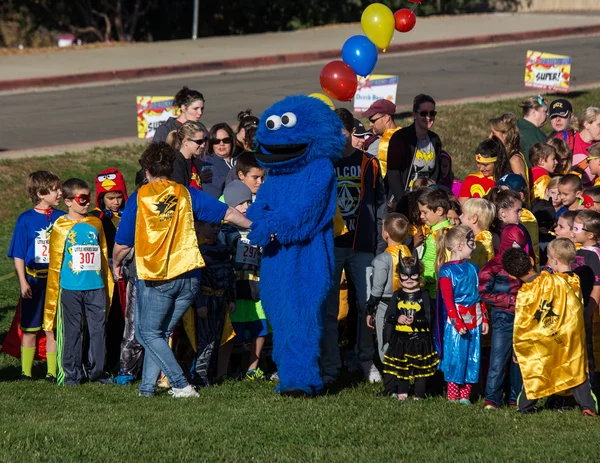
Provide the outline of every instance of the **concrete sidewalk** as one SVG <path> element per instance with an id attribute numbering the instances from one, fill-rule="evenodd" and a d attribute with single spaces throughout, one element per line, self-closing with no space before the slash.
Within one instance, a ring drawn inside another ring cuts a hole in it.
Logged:
<path id="1" fill-rule="evenodd" d="M 121 46 L 92 49 L 74 49 L 0 57 L 0 90 L 52 86 L 168 75 L 187 72 L 214 71 L 249 67 L 306 62 L 324 59 L 333 59 L 341 57 L 341 48 L 346 39 L 362 32 L 360 23 L 353 23 L 289 32 L 234 36 L 150 43 L 125 44 Z M 600 15 L 524 13 L 497 13 L 489 14 L 419 18 L 414 30 L 406 34 L 396 32 L 387 53 L 405 52 L 522 40 L 530 40 L 582 34 L 600 34 Z"/>

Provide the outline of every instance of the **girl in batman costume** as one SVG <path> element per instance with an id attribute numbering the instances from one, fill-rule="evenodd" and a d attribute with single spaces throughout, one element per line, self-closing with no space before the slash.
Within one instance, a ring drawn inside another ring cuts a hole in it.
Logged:
<path id="1" fill-rule="evenodd" d="M 427 291 L 422 290 L 422 265 L 417 258 L 406 257 L 399 260 L 397 271 L 400 279 L 401 288 L 393 294 L 385 314 L 384 341 L 388 346 L 383 362 L 384 366 L 383 377 L 384 388 L 383 395 L 392 396 L 400 400 L 407 400 L 410 383 L 414 381 L 414 389 L 415 399 L 423 398 L 425 394 L 427 378 L 434 375 L 439 361 L 432 337 L 432 306 L 430 297 Z"/>

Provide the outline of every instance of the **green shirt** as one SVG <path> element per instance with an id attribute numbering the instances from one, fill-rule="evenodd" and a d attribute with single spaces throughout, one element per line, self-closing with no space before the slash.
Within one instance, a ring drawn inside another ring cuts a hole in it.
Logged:
<path id="1" fill-rule="evenodd" d="M 432 299 L 436 299 L 437 288 L 437 284 L 435 264 L 436 260 L 436 240 L 438 231 L 451 226 L 450 221 L 447 219 L 431 227 L 432 233 L 427 238 L 424 245 L 424 250 L 422 260 L 424 267 L 424 277 L 426 288 Z"/>
<path id="2" fill-rule="evenodd" d="M 517 124 L 520 134 L 520 144 L 526 160 L 528 168 L 532 167 L 529 157 L 529 151 L 532 146 L 537 143 L 545 143 L 548 137 L 542 130 L 530 122 L 524 119 L 518 119 Z"/>

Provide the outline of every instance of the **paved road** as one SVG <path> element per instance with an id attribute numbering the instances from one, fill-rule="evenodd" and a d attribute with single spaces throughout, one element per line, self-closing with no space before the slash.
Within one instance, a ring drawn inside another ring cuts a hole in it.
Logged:
<path id="1" fill-rule="evenodd" d="M 251 107 L 257 115 L 275 101 L 289 94 L 300 93 L 306 94 L 320 91 L 319 74 L 322 64 L 208 76 L 202 76 L 102 86 L 0 96 L 0 105 L 4 116 L 0 125 L 0 150 L 15 150 L 132 136 L 136 134 L 135 95 L 169 95 L 175 93 L 184 84 L 203 92 L 207 100 L 204 121 L 207 125 L 222 121 L 234 122 L 238 111 Z M 600 37 L 565 39 L 533 44 L 516 44 L 490 48 L 478 48 L 420 54 L 390 56 L 379 61 L 376 73 L 398 74 L 400 78 L 397 99 L 398 105 L 409 105 L 415 93 L 429 93 L 439 100 L 457 99 L 509 92 L 523 91 L 524 60 L 527 48 L 573 56 L 573 85 L 600 81 L 597 74 L 597 59 L 600 54 Z"/>

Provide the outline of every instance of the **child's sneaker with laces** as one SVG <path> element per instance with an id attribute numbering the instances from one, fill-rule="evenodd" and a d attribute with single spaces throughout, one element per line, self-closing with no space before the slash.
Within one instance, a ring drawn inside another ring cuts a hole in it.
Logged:
<path id="1" fill-rule="evenodd" d="M 187 398 L 192 397 L 194 398 L 199 397 L 199 394 L 192 385 L 188 384 L 185 388 L 176 388 L 172 387 L 168 392 L 172 397 L 177 398 Z"/>

